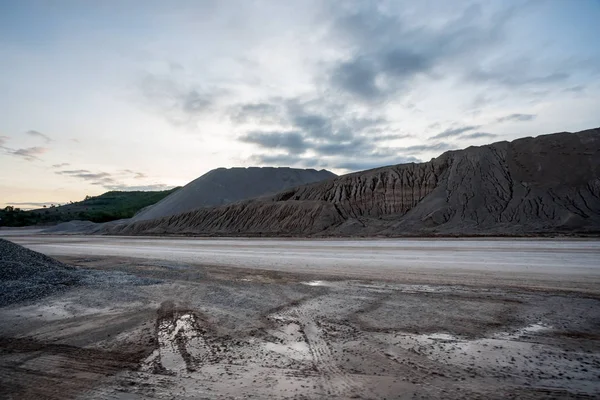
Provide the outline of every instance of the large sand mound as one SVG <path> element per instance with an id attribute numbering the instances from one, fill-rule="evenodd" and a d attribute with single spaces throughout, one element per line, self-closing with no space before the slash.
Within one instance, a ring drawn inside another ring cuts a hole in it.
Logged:
<path id="1" fill-rule="evenodd" d="M 266 167 L 262 168 L 253 167 L 249 168 L 218 168 L 203 175 L 157 203 L 142 210 L 132 218 L 132 221 L 143 221 L 182 213 L 203 207 L 218 206 L 278 192 L 296 186 L 316 182 L 335 177 L 336 175 L 326 170 L 279 168 Z"/>
<path id="2" fill-rule="evenodd" d="M 144 234 L 176 233 L 238 235 L 256 234 L 279 235 L 433 235 L 437 234 L 460 235 L 522 235 L 552 233 L 600 233 L 600 128 L 574 133 L 559 133 L 448 152 L 429 162 L 418 164 L 404 164 L 364 171 L 298 187 L 252 201 L 196 211 L 165 218 L 120 226 L 111 233 Z M 250 208 L 253 212 L 239 212 Z"/>

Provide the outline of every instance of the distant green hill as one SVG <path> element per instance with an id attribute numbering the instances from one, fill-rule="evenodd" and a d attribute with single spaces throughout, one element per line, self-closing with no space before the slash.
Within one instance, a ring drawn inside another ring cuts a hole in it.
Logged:
<path id="1" fill-rule="evenodd" d="M 160 191 L 111 191 L 95 197 L 88 197 L 84 200 L 60 206 L 53 206 L 34 210 L 26 211 L 10 206 L 0 210 L 0 226 L 16 227 L 38 225 L 49 225 L 74 220 L 87 220 L 95 222 L 106 222 L 119 219 L 130 218 L 137 212 L 143 208 L 156 203 L 180 188 L 179 187 L 170 190 Z"/>

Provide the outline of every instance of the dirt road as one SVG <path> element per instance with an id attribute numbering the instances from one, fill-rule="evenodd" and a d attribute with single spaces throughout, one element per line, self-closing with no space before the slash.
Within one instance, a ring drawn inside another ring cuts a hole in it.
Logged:
<path id="1" fill-rule="evenodd" d="M 479 399 L 595 398 L 600 396 L 600 242 L 581 240 L 279 240 L 12 236 L 8 238 L 83 269 L 119 272 L 143 278 L 146 284 L 132 285 L 122 278 L 106 285 L 79 287 L 34 303 L 22 303 L 0 309 L 0 398 L 160 399 L 237 398 L 343 399 L 416 398 Z"/>
<path id="2" fill-rule="evenodd" d="M 320 274 L 372 279 L 404 279 L 407 273 L 428 275 L 442 273 L 450 276 L 457 273 L 508 278 L 525 275 L 535 275 L 551 279 L 586 281 L 600 282 L 600 240 L 461 239 L 449 240 L 440 239 L 330 240 L 243 239 L 205 239 L 86 236 L 11 236 L 10 240 L 42 253 L 53 256 L 102 256 L 139 258 L 206 265 Z"/>

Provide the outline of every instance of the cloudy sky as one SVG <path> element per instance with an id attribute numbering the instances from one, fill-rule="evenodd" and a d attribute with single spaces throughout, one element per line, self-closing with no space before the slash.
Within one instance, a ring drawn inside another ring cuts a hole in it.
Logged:
<path id="1" fill-rule="evenodd" d="M 183 184 L 216 167 L 247 166 L 286 166 L 324 168 L 340 173 L 397 163 L 428 160 L 448 150 L 559 131 L 576 131 L 600 126 L 600 0 L 505 0 L 337 1 L 315 0 L 280 1 L 228 0 L 160 1 L 0 0 L 0 207 L 9 204 L 31 207 L 33 203 L 61 203 L 110 190 L 161 189 Z"/>

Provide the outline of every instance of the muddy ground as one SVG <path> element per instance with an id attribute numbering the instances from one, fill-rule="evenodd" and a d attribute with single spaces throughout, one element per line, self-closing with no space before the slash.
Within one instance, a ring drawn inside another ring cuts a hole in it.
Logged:
<path id="1" fill-rule="evenodd" d="M 457 398 L 597 398 L 600 394 L 600 291 L 588 286 L 585 291 L 559 289 L 539 280 L 512 286 L 510 280 L 499 281 L 481 274 L 476 284 L 460 285 L 455 277 L 450 281 L 433 270 L 426 275 L 410 275 L 401 280 L 346 280 L 337 276 L 206 266 L 162 261 L 109 257 L 58 257 L 61 261 L 86 269 L 121 271 L 144 278 L 147 284 L 133 286 L 117 282 L 103 287 L 82 287 L 32 303 L 22 303 L 0 309 L 0 399 L 140 399 L 291 398 L 295 399 L 334 398 Z"/>

